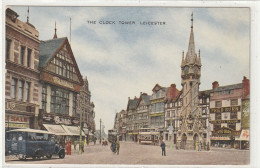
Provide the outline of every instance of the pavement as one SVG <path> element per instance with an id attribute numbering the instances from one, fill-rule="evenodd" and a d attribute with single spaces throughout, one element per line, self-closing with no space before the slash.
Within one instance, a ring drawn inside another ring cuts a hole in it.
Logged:
<path id="1" fill-rule="evenodd" d="M 141 145 L 137 143 L 131 142 L 126 142 L 122 141 L 124 142 L 120 142 L 120 151 L 119 155 L 112 153 L 110 149 L 110 144 L 107 146 L 103 146 L 99 144 L 91 144 L 85 147 L 85 151 L 83 154 L 79 154 L 77 150 L 72 149 L 72 155 L 66 155 L 64 159 L 59 159 L 58 156 L 53 156 L 53 158 L 49 160 L 45 158 L 38 160 L 33 160 L 29 158 L 25 161 L 21 161 L 16 158 L 12 157 L 6 157 L 5 160 L 7 165 L 16 164 L 82 164 L 98 164 L 129 165 L 247 165 L 250 163 L 249 150 L 224 149 L 218 148 L 213 148 L 209 151 L 179 150 L 169 148 L 170 146 L 168 142 L 166 142 L 166 156 L 161 156 L 161 150 L 160 146 L 146 145 Z"/>

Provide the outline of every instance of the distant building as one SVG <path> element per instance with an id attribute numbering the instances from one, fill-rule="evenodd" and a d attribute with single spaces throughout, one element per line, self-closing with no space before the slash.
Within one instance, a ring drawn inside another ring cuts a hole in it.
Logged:
<path id="1" fill-rule="evenodd" d="M 118 120 L 119 128 L 118 130 L 119 140 L 125 140 L 126 142 L 126 118 L 127 120 L 126 116 L 126 112 L 125 110 L 121 110 L 119 113 L 119 119 L 118 117 L 119 122 Z"/>
<path id="2" fill-rule="evenodd" d="M 150 98 L 150 104 L 151 102 L 150 108 L 150 112 L 149 116 L 150 120 L 150 128 L 154 128 L 158 130 L 159 133 L 160 131 L 160 136 L 163 136 L 164 126 L 164 115 L 165 117 L 164 108 L 164 101 L 166 94 L 167 87 L 162 87 L 158 84 L 156 84 L 152 90 L 153 92 Z"/>
<path id="3" fill-rule="evenodd" d="M 80 94 L 77 95 L 77 111 L 80 112 L 81 110 L 82 114 L 82 127 L 84 131 L 84 132 L 87 136 L 91 134 L 91 135 L 94 134 L 95 130 L 95 116 L 94 107 L 95 107 L 93 102 L 91 102 L 91 93 L 89 89 L 89 84 L 87 78 L 88 77 L 84 77 L 83 82 L 83 86 L 81 87 Z M 80 117 L 80 113 L 77 113 L 77 117 Z"/>
<path id="4" fill-rule="evenodd" d="M 6 33 L 5 60 L 5 105 L 5 130 L 8 130 L 16 128 L 31 128 L 38 129 L 39 102 L 40 96 L 41 90 L 40 92 L 39 75 L 40 73 L 38 69 L 39 63 L 39 33 L 33 25 L 27 19 L 27 22 L 23 22 L 17 18 L 20 16 L 14 11 L 7 7 L 6 12 L 6 21 L 5 23 Z"/>
<path id="5" fill-rule="evenodd" d="M 175 84 L 171 84 L 171 86 L 167 89 L 166 94 L 164 101 L 165 107 L 165 116 L 164 135 L 164 140 L 169 141 L 169 140 L 173 140 L 173 143 L 176 144 L 177 140 L 177 135 L 176 135 L 178 128 L 179 125 L 178 120 L 179 122 L 178 118 L 180 111 L 182 103 L 181 95 L 181 91 L 180 91 L 177 89 Z M 171 133 L 169 130 L 169 127 L 172 126 L 173 129 Z M 171 134 L 173 138 L 170 138 Z"/>
<path id="6" fill-rule="evenodd" d="M 136 120 L 137 115 L 136 112 L 136 105 L 138 101 L 138 98 L 135 97 L 134 99 L 130 99 L 130 96 L 128 99 L 127 110 L 126 108 L 127 116 L 127 122 L 126 126 L 127 136 L 127 140 L 133 141 L 137 142 L 138 138 L 137 139 L 138 131 Z"/>

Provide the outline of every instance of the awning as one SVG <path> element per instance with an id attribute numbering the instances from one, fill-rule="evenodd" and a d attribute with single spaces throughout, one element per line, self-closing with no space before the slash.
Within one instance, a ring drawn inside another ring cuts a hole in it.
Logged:
<path id="1" fill-rule="evenodd" d="M 249 129 L 242 129 L 241 133 L 239 138 L 236 138 L 236 140 L 243 141 L 249 141 L 250 134 Z"/>
<path id="2" fill-rule="evenodd" d="M 80 128 L 75 126 L 70 126 L 62 125 L 62 126 L 64 129 L 68 134 L 68 135 L 73 136 L 80 136 Z M 82 136 L 85 136 L 84 132 L 81 130 L 82 132 Z"/>
<path id="3" fill-rule="evenodd" d="M 63 128 L 61 125 L 55 125 L 47 124 L 43 124 L 44 127 L 50 132 L 55 134 L 56 135 L 68 135 L 68 134 Z"/>

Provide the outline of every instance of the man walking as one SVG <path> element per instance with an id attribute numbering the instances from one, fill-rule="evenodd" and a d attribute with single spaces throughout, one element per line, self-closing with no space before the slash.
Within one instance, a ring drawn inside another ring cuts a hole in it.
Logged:
<path id="1" fill-rule="evenodd" d="M 162 156 L 166 156 L 166 152 L 165 149 L 166 145 L 165 145 L 164 141 L 162 141 L 160 147 L 161 145 L 162 152 Z"/>
<path id="2" fill-rule="evenodd" d="M 116 152 L 118 156 L 119 154 L 120 144 L 118 139 L 117 141 L 116 144 Z"/>

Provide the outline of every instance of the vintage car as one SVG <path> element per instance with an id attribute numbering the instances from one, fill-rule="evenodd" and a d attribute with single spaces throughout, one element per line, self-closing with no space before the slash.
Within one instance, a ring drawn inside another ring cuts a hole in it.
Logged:
<path id="1" fill-rule="evenodd" d="M 9 131 L 6 132 L 5 150 L 5 154 L 8 155 L 13 155 L 17 156 L 20 160 L 24 160 L 27 158 L 39 159 L 45 156 L 50 160 L 53 154 L 57 154 L 60 158 L 64 158 L 65 156 L 65 149 L 63 148 L 55 142 L 55 136 L 54 134 L 47 131 L 26 128 L 24 129 L 16 129 Z"/>

